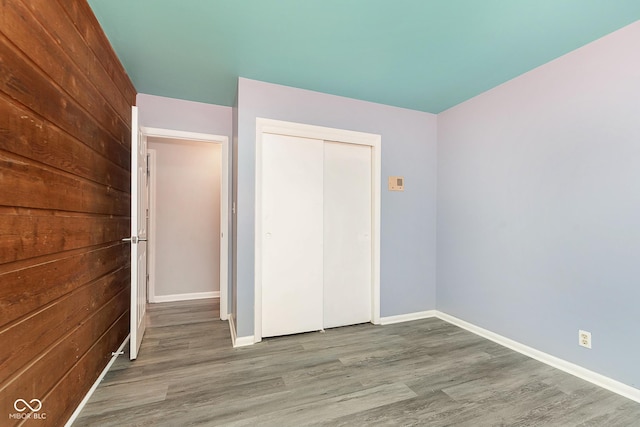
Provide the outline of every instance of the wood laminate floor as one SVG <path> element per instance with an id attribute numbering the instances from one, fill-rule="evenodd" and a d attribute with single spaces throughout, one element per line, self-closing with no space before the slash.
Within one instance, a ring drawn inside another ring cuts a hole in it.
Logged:
<path id="1" fill-rule="evenodd" d="M 131 363 L 126 356 L 117 360 L 75 422 L 73 426 L 308 426 L 626 426 L 640 426 L 640 404 L 619 396 L 435 318 L 385 326 L 359 325 L 306 334 L 268 339 L 254 346 L 232 349 L 228 323 L 218 320 L 218 299 L 149 305 L 149 324 L 138 359 Z"/>

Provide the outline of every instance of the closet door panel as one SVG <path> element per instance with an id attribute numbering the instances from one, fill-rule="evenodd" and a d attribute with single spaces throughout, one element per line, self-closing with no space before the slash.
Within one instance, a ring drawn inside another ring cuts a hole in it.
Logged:
<path id="1" fill-rule="evenodd" d="M 323 141 L 264 133 L 262 145 L 262 336 L 266 337 L 318 330 L 322 329 L 323 285 Z"/>
<path id="2" fill-rule="evenodd" d="M 324 249 L 323 323 L 326 328 L 369 322 L 371 318 L 372 290 L 372 184 L 371 147 L 367 146 L 329 142 L 324 143 L 324 207 L 323 211 Z"/>

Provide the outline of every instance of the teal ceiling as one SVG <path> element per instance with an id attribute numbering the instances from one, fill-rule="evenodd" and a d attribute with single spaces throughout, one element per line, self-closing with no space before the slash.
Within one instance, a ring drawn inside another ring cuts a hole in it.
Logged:
<path id="1" fill-rule="evenodd" d="M 229 106 L 234 102 L 238 76 L 423 111 L 437 113 L 635 21 L 640 19 L 640 0 L 88 0 L 138 92 Z"/>

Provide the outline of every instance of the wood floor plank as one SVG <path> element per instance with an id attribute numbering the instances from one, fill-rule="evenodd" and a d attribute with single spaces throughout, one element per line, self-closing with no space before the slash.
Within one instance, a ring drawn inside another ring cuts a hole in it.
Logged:
<path id="1" fill-rule="evenodd" d="M 213 426 L 445 426 L 640 426 L 640 404 L 634 402 L 437 319 L 429 319 L 388 326 L 358 325 L 328 330 L 324 333 L 310 333 L 267 339 L 253 346 L 232 349 L 227 322 L 218 321 L 217 299 L 149 305 L 149 326 L 137 361 L 118 359 L 73 426 L 165 426 L 188 425 Z"/>
<path id="2" fill-rule="evenodd" d="M 347 415 L 372 409 L 391 402 L 398 403 L 417 396 L 407 386 L 401 383 L 378 386 L 324 399 L 321 398 L 313 402 L 252 417 L 243 419 L 229 424 L 231 426 L 240 427 L 261 425 L 267 427 L 280 427 L 285 422 L 290 425 L 302 425 L 319 422 L 326 423 Z"/>

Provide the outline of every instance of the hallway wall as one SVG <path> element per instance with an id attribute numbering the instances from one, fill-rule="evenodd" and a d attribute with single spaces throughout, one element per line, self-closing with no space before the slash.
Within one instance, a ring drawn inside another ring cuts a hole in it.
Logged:
<path id="1" fill-rule="evenodd" d="M 206 293 L 209 298 L 215 293 L 219 296 L 220 286 L 220 236 L 221 180 L 221 145 L 212 143 L 149 137 L 148 146 L 156 152 L 155 173 L 155 202 L 151 207 L 155 231 L 151 237 L 156 239 L 152 244 L 156 251 L 154 279 L 156 301 L 175 300 L 175 298 L 192 298 Z"/>

